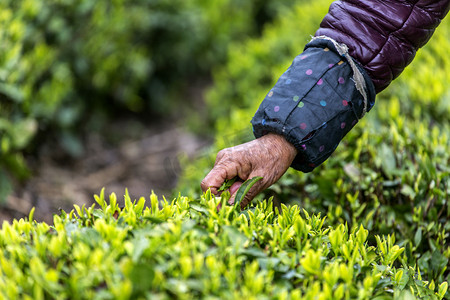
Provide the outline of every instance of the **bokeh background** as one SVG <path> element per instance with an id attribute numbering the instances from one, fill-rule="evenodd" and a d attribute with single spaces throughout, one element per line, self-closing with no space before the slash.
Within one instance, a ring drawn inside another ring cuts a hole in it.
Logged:
<path id="1" fill-rule="evenodd" d="M 90 204 L 101 188 L 123 195 L 126 186 L 133 197 L 147 196 L 153 191 L 168 198 L 180 193 L 194 197 L 200 196 L 199 182 L 211 167 L 218 150 L 252 139 L 250 120 L 265 95 L 314 33 L 332 0 L 113 0 L 2 0 L 0 4 L 0 220 L 24 217 L 34 205 L 36 219 L 50 221 L 59 208 L 68 209 L 74 204 Z M 415 60 L 391 86 L 377 97 L 375 107 L 350 133 L 327 162 L 308 175 L 291 171 L 260 197 L 272 197 L 277 205 L 297 203 L 311 213 L 325 214 L 330 225 L 348 223 L 350 227 L 361 224 L 375 234 L 396 234 L 399 244 L 405 247 L 408 263 L 418 265 L 428 279 L 438 282 L 448 279 L 450 216 L 450 55 L 450 17 L 444 20 L 432 39 L 418 54 Z"/>
<path id="2" fill-rule="evenodd" d="M 170 195 L 180 173 L 179 157 L 193 157 L 199 149 L 211 144 L 215 120 L 211 113 L 211 107 L 204 102 L 205 91 L 214 85 L 212 71 L 226 64 L 229 48 L 252 37 L 261 37 L 265 25 L 274 21 L 276 17 L 294 4 L 293 0 L 274 1 L 262 0 L 254 1 L 150 0 L 128 1 L 65 1 L 8 0 L 0 2 L 0 191 L 1 219 L 24 216 L 35 205 L 37 219 L 50 220 L 58 208 L 70 208 L 73 203 L 91 203 L 93 194 L 103 187 L 108 191 L 123 194 L 126 186 L 132 195 L 149 195 L 152 189 L 159 194 Z M 213 109 L 215 116 L 221 108 Z M 226 100 L 221 106 L 229 106 Z"/>

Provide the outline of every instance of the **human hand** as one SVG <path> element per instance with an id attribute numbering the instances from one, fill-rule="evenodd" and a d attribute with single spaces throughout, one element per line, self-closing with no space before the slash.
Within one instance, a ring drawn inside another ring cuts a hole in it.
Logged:
<path id="1" fill-rule="evenodd" d="M 229 180 L 237 176 L 239 178 L 229 189 L 231 196 L 229 204 L 234 204 L 236 192 L 243 181 L 258 176 L 262 177 L 263 179 L 255 183 L 240 204 L 241 208 L 245 208 L 252 200 L 255 196 L 268 187 L 279 180 L 289 167 L 297 154 L 296 148 L 283 137 L 276 134 L 270 133 L 260 138 L 237 146 L 221 150 L 217 155 L 215 165 L 201 183 L 201 187 L 204 192 L 210 188 L 213 194 L 217 195 L 220 187 L 225 180 Z"/>

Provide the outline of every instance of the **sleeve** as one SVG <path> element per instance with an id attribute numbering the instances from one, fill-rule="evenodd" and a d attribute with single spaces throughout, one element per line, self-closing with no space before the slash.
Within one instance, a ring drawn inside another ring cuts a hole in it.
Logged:
<path id="1" fill-rule="evenodd" d="M 376 94 L 386 88 L 412 61 L 418 49 L 426 44 L 450 8 L 450 0 L 341 0 L 332 3 L 328 13 L 323 20 L 314 40 L 306 46 L 304 52 L 295 58 L 292 64 L 266 96 L 252 120 L 254 135 L 258 138 L 270 132 L 281 134 L 297 148 L 298 154 L 291 167 L 304 172 L 309 172 L 326 160 L 336 148 L 342 139 L 366 112 L 370 110 L 374 104 Z M 344 56 L 338 45 L 344 45 L 348 51 Z"/>
<path id="2" fill-rule="evenodd" d="M 375 99 L 375 89 L 370 79 L 362 68 L 348 56 L 344 56 L 333 41 L 321 38 L 317 38 L 307 45 L 304 52 L 295 58 L 292 64 L 269 92 L 260 106 L 252 120 L 254 135 L 258 138 L 270 132 L 278 133 L 283 136 L 297 148 L 298 154 L 291 167 L 304 172 L 309 172 L 326 160 L 336 148 L 341 140 L 367 111 L 373 106 Z M 355 72 L 361 74 L 365 83 L 364 91 L 358 91 L 354 76 Z"/>
<path id="3" fill-rule="evenodd" d="M 426 44 L 443 18 L 447 15 L 450 8 L 450 0 L 340 0 L 332 3 L 327 14 L 321 23 L 316 35 L 320 36 L 324 35 L 348 46 L 350 55 L 362 65 L 373 82 L 377 93 L 385 89 L 413 60 L 418 50 Z"/>

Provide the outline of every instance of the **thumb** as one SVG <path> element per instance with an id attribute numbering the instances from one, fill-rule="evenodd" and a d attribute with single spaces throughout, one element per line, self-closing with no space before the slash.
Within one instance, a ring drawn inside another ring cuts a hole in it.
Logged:
<path id="1" fill-rule="evenodd" d="M 244 182 L 239 179 L 234 183 L 233 183 L 231 187 L 230 186 L 229 191 L 231 195 L 230 199 L 228 200 L 228 204 L 231 205 L 233 205 L 235 201 L 236 194 L 239 189 L 243 183 Z"/>
<path id="2" fill-rule="evenodd" d="M 263 180 L 265 179 L 262 179 L 253 184 L 253 185 L 250 189 L 244 196 L 240 203 L 241 209 L 245 208 L 264 188 L 264 185 Z M 243 183 L 244 182 L 239 182 L 239 186 L 233 194 L 228 202 L 231 205 L 233 205 L 237 199 L 236 198 L 237 192 L 239 188 Z M 257 177 L 255 176 L 257 175 L 253 176 L 249 176 L 249 178 Z M 230 189 L 230 194 L 231 192 L 231 187 Z"/>
<path id="3" fill-rule="evenodd" d="M 231 195 L 236 194 L 236 193 L 241 186 L 243 182 L 239 178 L 237 181 L 233 183 L 231 187 L 230 186 L 229 191 Z"/>

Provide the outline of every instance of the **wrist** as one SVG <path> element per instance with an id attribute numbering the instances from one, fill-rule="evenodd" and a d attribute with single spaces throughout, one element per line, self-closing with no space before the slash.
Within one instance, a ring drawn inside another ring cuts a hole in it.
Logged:
<path id="1" fill-rule="evenodd" d="M 286 160 L 287 160 L 290 165 L 297 155 L 298 151 L 294 146 L 293 144 L 289 142 L 281 135 L 273 133 L 269 133 L 259 138 L 270 144 L 269 146 L 274 150 L 278 152 L 281 157 L 282 158 Z"/>

